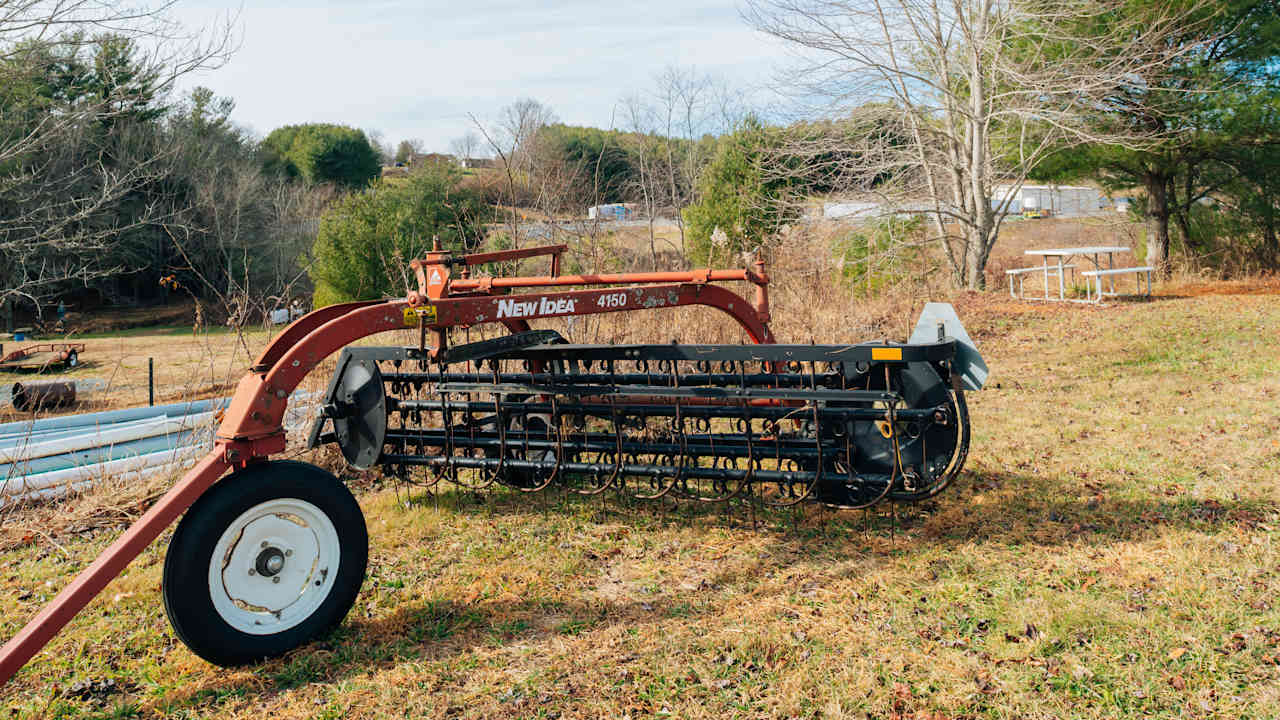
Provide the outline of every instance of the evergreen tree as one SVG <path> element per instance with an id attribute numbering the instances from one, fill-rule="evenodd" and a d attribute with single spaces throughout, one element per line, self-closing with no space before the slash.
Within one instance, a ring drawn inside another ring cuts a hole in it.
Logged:
<path id="1" fill-rule="evenodd" d="M 292 177 L 297 177 L 310 184 L 331 183 L 342 189 L 362 189 L 381 172 L 380 153 L 369 141 L 363 131 L 346 126 L 326 124 L 287 125 L 275 130 L 264 140 L 263 146 L 267 154 L 266 167 Z"/>
<path id="2" fill-rule="evenodd" d="M 405 293 L 406 288 L 394 279 L 406 277 L 408 263 L 430 249 L 433 237 L 438 237 L 444 248 L 467 249 L 478 243 L 490 211 L 475 191 L 460 186 L 460 173 L 449 165 L 430 163 L 412 173 L 406 182 L 388 183 L 376 180 L 366 191 L 346 195 L 323 216 L 313 251 L 314 259 L 311 274 L 315 287 L 316 307 L 347 301 L 376 299 Z"/>

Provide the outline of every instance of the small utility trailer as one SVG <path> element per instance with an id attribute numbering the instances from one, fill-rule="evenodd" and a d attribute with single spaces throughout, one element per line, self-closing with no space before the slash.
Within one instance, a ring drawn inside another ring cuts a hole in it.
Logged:
<path id="1" fill-rule="evenodd" d="M 79 356 L 85 349 L 85 343 L 39 343 L 15 350 L 0 357 L 0 371 L 29 371 L 42 372 L 50 368 L 60 367 L 73 368 L 79 365 Z"/>

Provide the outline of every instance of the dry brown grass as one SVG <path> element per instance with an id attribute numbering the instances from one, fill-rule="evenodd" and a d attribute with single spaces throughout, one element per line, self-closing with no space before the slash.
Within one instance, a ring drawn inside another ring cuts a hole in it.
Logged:
<path id="1" fill-rule="evenodd" d="M 148 400 L 148 358 L 154 359 L 156 404 L 203 398 L 223 394 L 237 381 L 269 338 L 268 332 L 253 328 L 242 335 L 224 330 L 205 332 L 177 329 L 156 334 L 134 331 L 103 337 L 75 338 L 86 345 L 79 367 L 37 375 L 22 373 L 4 373 L 0 378 L 2 383 L 62 380 L 74 381 L 86 390 L 80 393 L 81 404 L 52 414 L 132 407 L 146 404 Z M 31 414 L 17 411 L 6 403 L 0 413 L 0 422 L 31 419 Z"/>
<path id="2" fill-rule="evenodd" d="M 148 358 L 155 360 L 155 402 L 162 404 L 229 396 L 254 357 L 270 341 L 271 333 L 258 327 L 239 333 L 221 327 L 210 331 L 177 328 L 157 332 L 133 331 L 106 336 L 77 339 L 86 344 L 80 367 L 37 375 L 11 372 L 0 377 L 4 382 L 75 381 L 79 388 L 78 400 L 73 406 L 22 413 L 6 402 L 0 409 L 0 422 L 27 421 L 70 414 L 144 406 L 148 399 Z M 60 534 L 92 533 L 105 528 L 117 529 L 133 520 L 181 474 L 176 472 L 168 475 L 156 475 L 140 483 L 133 474 L 108 479 L 89 493 L 72 493 L 67 501 L 25 503 L 0 507 L 0 548 L 11 548 Z M 331 364 L 307 379 L 301 390 L 310 393 L 324 388 Z M 326 455 L 324 464 L 331 467 L 336 459 Z"/>

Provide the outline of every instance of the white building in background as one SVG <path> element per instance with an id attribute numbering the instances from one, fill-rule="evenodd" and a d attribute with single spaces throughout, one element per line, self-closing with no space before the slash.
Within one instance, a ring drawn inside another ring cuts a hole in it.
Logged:
<path id="1" fill-rule="evenodd" d="M 1022 185 L 1012 198 L 1006 213 L 1012 216 L 1045 217 L 1077 217 L 1113 212 L 1117 209 L 1098 189 L 1083 186 L 1045 185 Z M 821 218 L 857 224 L 892 214 L 898 215 L 928 213 L 933 209 L 932 204 L 924 201 L 909 202 L 893 206 L 891 210 L 876 202 L 847 199 L 824 201 L 821 208 Z M 1011 185 L 998 185 L 993 188 L 992 206 L 995 210 L 1011 189 Z M 818 216 L 815 207 L 811 217 Z"/>
<path id="2" fill-rule="evenodd" d="M 1007 211 L 1009 215 L 1020 215 L 1038 217 L 1075 217 L 1098 214 L 1109 209 L 1111 204 L 1098 189 L 1080 186 L 1046 185 L 1023 185 L 1013 197 Z M 1011 185 L 1001 185 L 993 188 L 992 204 L 994 209 L 1010 191 Z"/>
<path id="3" fill-rule="evenodd" d="M 1114 211 L 1112 203 L 1096 188 L 1080 186 L 1048 185 L 1022 185 L 1011 199 L 1007 212 L 1010 216 L 1044 217 L 1078 217 Z M 822 206 L 822 219 L 857 223 L 886 215 L 886 208 L 875 202 L 849 200 L 825 201 Z M 923 213 L 932 210 L 932 204 L 925 202 L 913 202 L 896 206 L 895 213 Z M 993 188 L 992 206 L 995 210 L 1011 189 L 1011 185 L 998 185 Z"/>
<path id="4" fill-rule="evenodd" d="M 880 205 L 873 202 L 842 201 L 844 202 L 824 202 L 823 207 L 823 218 L 830 220 L 863 220 L 878 215 L 880 211 Z"/>
<path id="5" fill-rule="evenodd" d="M 637 205 L 634 203 L 613 203 L 593 206 L 588 208 L 588 219 L 609 220 L 630 220 L 635 218 Z"/>

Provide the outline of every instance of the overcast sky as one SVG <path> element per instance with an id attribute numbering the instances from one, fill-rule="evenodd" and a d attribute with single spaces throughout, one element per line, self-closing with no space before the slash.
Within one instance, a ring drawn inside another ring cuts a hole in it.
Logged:
<path id="1" fill-rule="evenodd" d="M 185 85 L 202 84 L 237 101 L 233 119 L 262 136 L 284 123 L 333 122 L 382 131 L 386 142 L 419 137 L 433 151 L 447 151 L 450 141 L 469 130 L 468 112 L 487 120 L 515 98 L 529 96 L 549 106 L 567 124 L 608 127 L 620 97 L 654 87 L 653 77 L 668 65 L 693 66 L 698 72 L 719 75 L 745 92 L 768 83 L 773 65 L 784 56 L 777 44 L 752 30 L 741 20 L 735 0 L 657 0 L 610 2 L 595 0 L 471 0 L 439 2 L 328 0 L 259 2 L 232 0 L 185 0 L 176 10 L 181 21 L 198 28 L 237 11 L 241 45 L 228 66 L 188 81 Z"/>

